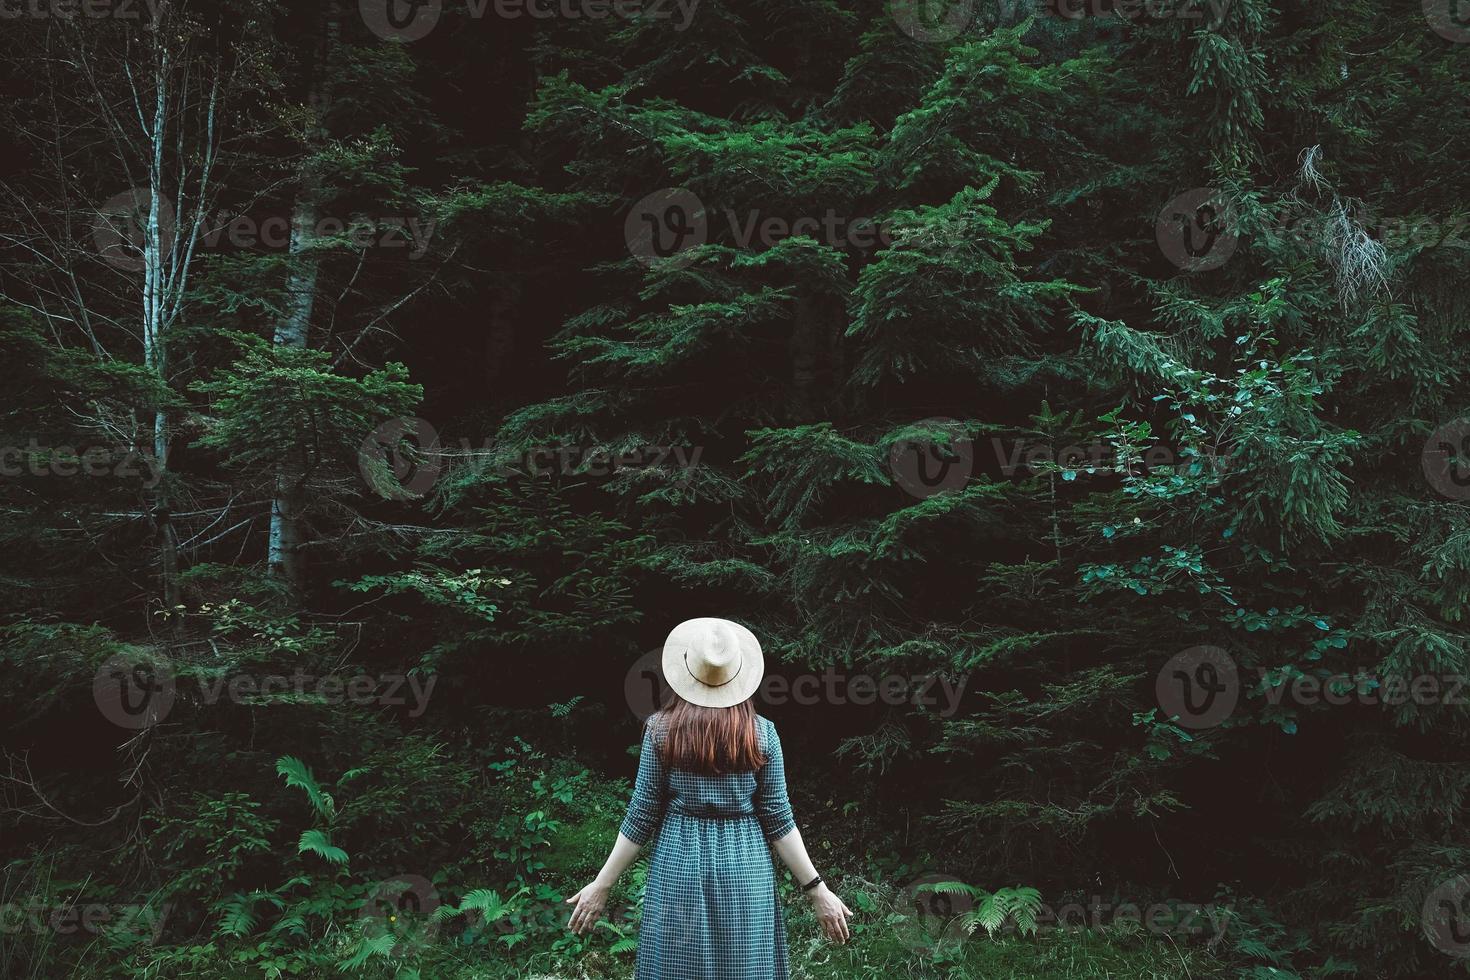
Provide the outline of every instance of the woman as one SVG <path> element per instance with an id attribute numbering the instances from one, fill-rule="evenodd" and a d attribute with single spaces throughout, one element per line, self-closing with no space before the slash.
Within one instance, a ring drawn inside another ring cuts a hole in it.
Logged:
<path id="1" fill-rule="evenodd" d="M 683 622 L 670 633 L 663 650 L 663 675 L 674 696 L 672 704 L 648 719 L 633 797 L 616 843 L 598 877 L 566 902 L 575 906 L 568 926 L 578 935 L 590 931 L 601 916 L 612 885 L 650 839 L 657 837 L 646 886 L 635 976 L 639 980 L 787 980 L 787 946 L 770 848 L 780 857 L 810 899 L 825 935 L 837 942 L 847 941 L 850 911 L 817 874 L 795 824 L 786 791 L 781 746 L 773 723 L 755 713 L 751 699 L 761 680 L 764 658 L 752 632 L 726 619 L 703 618 Z"/>

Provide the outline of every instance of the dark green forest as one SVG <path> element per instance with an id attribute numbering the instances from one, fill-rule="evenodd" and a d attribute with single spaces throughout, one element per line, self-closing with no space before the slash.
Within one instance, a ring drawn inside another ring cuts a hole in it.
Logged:
<path id="1" fill-rule="evenodd" d="M 0 975 L 19 978 L 629 978 L 647 865 L 637 866 L 594 935 L 570 935 L 564 901 L 599 867 L 626 808 L 644 718 L 659 701 L 654 652 L 681 619 L 728 616 L 761 639 L 768 673 L 756 706 L 781 728 L 794 811 L 818 866 L 856 913 L 850 945 L 827 944 L 783 873 L 794 978 L 1437 978 L 1470 974 L 1470 403 L 1462 386 L 1470 357 L 1470 4 L 1444 0 L 0 0 L 0 351 L 0 661 L 5 669 L 0 807 Z"/>

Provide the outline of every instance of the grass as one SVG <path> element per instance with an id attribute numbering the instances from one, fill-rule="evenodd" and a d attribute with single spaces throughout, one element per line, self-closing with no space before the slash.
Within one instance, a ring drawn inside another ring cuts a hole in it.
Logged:
<path id="1" fill-rule="evenodd" d="M 794 980 L 880 980 L 961 976 L 983 977 L 987 980 L 1040 980 L 1044 978 L 1154 980 L 1221 978 L 1231 973 L 1201 942 L 1184 943 L 1138 930 L 1051 930 L 1031 936 L 968 934 L 954 926 L 933 922 L 927 930 L 919 926 L 905 907 L 902 894 L 888 886 L 865 882 L 846 882 L 850 907 L 864 906 L 864 912 L 855 918 L 853 942 L 841 947 L 824 941 L 804 902 L 788 905 L 788 928 Z"/>
<path id="2" fill-rule="evenodd" d="M 785 905 L 793 980 L 925 980 L 958 976 L 1002 980 L 1217 980 L 1237 975 L 1198 940 L 1182 941 L 1137 930 L 1055 930 L 1028 937 L 969 935 L 957 930 L 935 929 L 943 934 L 937 939 L 916 928 L 899 889 L 865 881 L 844 880 L 840 892 L 851 907 L 863 909 L 853 918 L 853 941 L 841 947 L 824 940 L 804 900 L 791 896 Z M 456 980 L 494 980 L 515 975 L 534 980 L 625 980 L 632 976 L 632 955 L 614 958 L 599 950 L 565 962 L 553 963 L 543 956 L 532 957 L 535 969 L 527 972 L 468 972 Z"/>

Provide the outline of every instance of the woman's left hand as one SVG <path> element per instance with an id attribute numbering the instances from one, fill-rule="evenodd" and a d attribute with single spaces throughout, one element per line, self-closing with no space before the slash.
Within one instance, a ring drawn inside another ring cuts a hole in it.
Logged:
<path id="1" fill-rule="evenodd" d="M 847 920 L 854 913 L 822 882 L 809 895 L 816 916 L 824 934 L 831 940 L 840 944 L 846 943 L 850 937 L 850 928 Z"/>
<path id="2" fill-rule="evenodd" d="M 575 905 L 567 927 L 575 934 L 582 935 L 590 932 L 601 917 L 606 905 L 607 897 L 610 890 L 609 886 L 600 884 L 595 880 L 566 900 L 566 904 Z"/>

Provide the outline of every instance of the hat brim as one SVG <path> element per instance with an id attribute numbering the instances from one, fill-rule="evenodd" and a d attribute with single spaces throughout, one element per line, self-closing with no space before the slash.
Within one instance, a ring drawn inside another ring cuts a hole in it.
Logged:
<path id="1" fill-rule="evenodd" d="M 730 707 L 749 699 L 758 689 L 763 676 L 764 660 L 758 640 L 748 628 L 731 621 L 708 617 L 684 621 L 671 631 L 663 647 L 662 666 L 665 681 L 673 692 L 690 703 L 708 707 Z M 690 638 L 703 632 L 709 623 L 720 623 L 730 628 L 737 636 L 742 662 L 734 678 L 722 685 L 714 686 L 703 683 L 691 674 L 684 659 L 690 647 Z"/>

